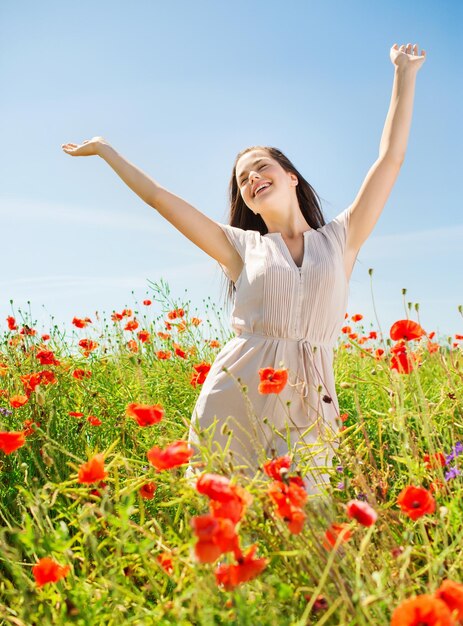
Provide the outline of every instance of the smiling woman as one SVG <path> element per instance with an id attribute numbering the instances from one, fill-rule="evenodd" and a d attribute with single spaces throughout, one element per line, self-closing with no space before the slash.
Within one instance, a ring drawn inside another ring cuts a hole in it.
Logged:
<path id="1" fill-rule="evenodd" d="M 359 249 L 371 232 L 385 204 L 400 170 L 410 126 L 416 71 L 424 60 L 416 48 L 395 45 L 389 51 L 396 70 L 391 104 L 380 146 L 380 155 L 368 174 L 354 202 L 326 224 L 316 192 L 286 156 L 275 147 L 250 146 L 236 156 L 229 188 L 230 215 L 228 224 L 217 223 L 160 185 L 126 160 L 101 136 L 79 144 L 63 144 L 62 149 L 71 156 L 101 156 L 129 187 L 196 245 L 218 262 L 228 280 L 228 297 L 235 302 L 230 322 L 236 335 L 219 353 L 209 371 L 193 410 L 188 441 L 201 451 L 202 436 L 206 430 L 213 435 L 213 444 L 222 450 L 207 457 L 224 471 L 241 469 L 251 477 L 269 456 L 292 454 L 299 463 L 305 486 L 313 494 L 321 493 L 327 485 L 331 460 L 337 449 L 340 416 L 333 371 L 334 348 L 343 323 L 347 306 L 349 280 Z M 190 464 L 186 476 L 194 474 L 196 458 Z"/>

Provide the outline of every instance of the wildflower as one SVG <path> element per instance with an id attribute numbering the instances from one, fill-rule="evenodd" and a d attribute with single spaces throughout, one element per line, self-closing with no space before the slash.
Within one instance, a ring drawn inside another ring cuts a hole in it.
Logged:
<path id="1" fill-rule="evenodd" d="M 195 554 L 198 560 L 203 563 L 211 563 L 217 560 L 220 555 L 227 552 L 233 552 L 237 559 L 242 557 L 242 553 L 239 545 L 239 539 L 236 533 L 234 524 L 229 518 L 217 518 L 210 514 L 196 516 L 191 519 L 191 524 L 198 539 L 195 545 Z"/>
<path id="2" fill-rule="evenodd" d="M 0 433 L 0 449 L 6 454 L 10 454 L 25 444 L 26 440 L 25 432 L 21 431 L 12 431 L 8 432 L 2 431 Z"/>
<path id="3" fill-rule="evenodd" d="M 163 569 L 168 574 L 172 573 L 173 569 L 172 556 L 167 552 L 163 552 L 158 555 L 157 554 L 156 560 Z"/>
<path id="4" fill-rule="evenodd" d="M 438 452 L 430 456 L 429 454 L 425 454 L 423 457 L 424 464 L 427 469 L 432 469 L 440 466 L 442 467 L 446 465 L 446 459 L 442 452 Z"/>
<path id="5" fill-rule="evenodd" d="M 354 314 L 351 318 L 352 321 L 354 322 L 361 321 L 359 320 L 363 319 L 363 315 L 361 314 Z"/>
<path id="6" fill-rule="evenodd" d="M 291 466 L 291 461 L 290 457 L 286 455 L 264 462 L 262 469 L 267 475 L 275 480 L 282 480 L 284 475 L 285 475 Z"/>
<path id="7" fill-rule="evenodd" d="M 184 440 L 179 440 L 173 442 L 163 450 L 155 446 L 147 452 L 147 457 L 150 463 L 159 471 L 176 467 L 187 463 L 195 451 Z"/>
<path id="8" fill-rule="evenodd" d="M 98 347 L 98 343 L 92 340 L 88 339 L 81 339 L 78 343 L 79 347 L 81 347 L 83 351 L 85 356 L 87 356 Z"/>
<path id="9" fill-rule="evenodd" d="M 132 331 L 137 329 L 139 326 L 139 325 L 138 321 L 134 319 L 127 322 L 126 327 L 125 325 L 124 330 L 128 331 Z"/>
<path id="10" fill-rule="evenodd" d="M 449 463 L 461 454 L 463 453 L 463 442 L 457 442 L 457 443 L 450 454 L 446 456 L 446 461 L 447 465 Z"/>
<path id="11" fill-rule="evenodd" d="M 148 299 L 147 299 L 143 301 L 143 304 L 146 306 L 150 306 L 152 303 L 152 301 Z"/>
<path id="12" fill-rule="evenodd" d="M 287 383 L 288 379 L 288 373 L 287 369 L 276 370 L 270 367 L 259 369 L 259 374 L 261 382 L 259 383 L 258 390 L 261 394 L 267 394 L 274 393 L 278 394 L 283 390 Z"/>
<path id="13" fill-rule="evenodd" d="M 10 405 L 14 408 L 19 408 L 25 405 L 28 401 L 28 396 L 24 395 L 15 395 L 10 398 Z"/>
<path id="14" fill-rule="evenodd" d="M 190 384 L 194 387 L 204 383 L 206 379 L 208 373 L 211 367 L 211 364 L 203 362 L 193 366 L 196 372 L 191 376 Z"/>
<path id="15" fill-rule="evenodd" d="M 407 348 L 405 344 L 401 342 L 398 343 L 390 349 L 393 354 L 390 365 L 390 369 L 394 369 L 400 373 L 409 374 L 413 369 L 414 362 L 418 361 L 417 355 L 407 352 Z"/>
<path id="16" fill-rule="evenodd" d="M 140 342 L 145 343 L 149 342 L 151 337 L 150 333 L 146 330 L 140 330 L 137 334 L 137 336 Z"/>
<path id="17" fill-rule="evenodd" d="M 448 481 L 454 478 L 459 475 L 460 475 L 460 471 L 456 466 L 451 468 L 450 468 L 445 474 L 444 476 L 446 481 Z"/>
<path id="18" fill-rule="evenodd" d="M 71 416 L 76 418 L 80 418 L 84 416 L 84 414 L 80 412 L 76 412 L 72 411 L 68 413 Z"/>
<path id="19" fill-rule="evenodd" d="M 139 349 L 136 341 L 132 339 L 127 342 L 127 347 L 131 352 L 136 353 L 140 350 Z"/>
<path id="20" fill-rule="evenodd" d="M 347 523 L 332 523 L 329 528 L 325 532 L 323 546 L 328 550 L 335 546 L 338 540 L 338 536 L 341 540 L 341 542 L 346 542 L 350 540 L 352 533 Z"/>
<path id="21" fill-rule="evenodd" d="M 48 334 L 42 334 L 41 338 L 43 342 L 44 341 L 49 341 L 50 339 L 50 335 Z"/>
<path id="22" fill-rule="evenodd" d="M 136 420 L 139 426 L 144 427 L 153 425 L 160 422 L 164 415 L 164 409 L 160 404 L 150 405 L 135 403 L 130 403 L 126 408 L 126 414 Z"/>
<path id="23" fill-rule="evenodd" d="M 348 502 L 346 509 L 347 516 L 355 519 L 361 524 L 368 527 L 373 525 L 377 519 L 378 516 L 377 513 L 368 503 L 357 500 L 352 500 Z"/>
<path id="24" fill-rule="evenodd" d="M 131 309 L 123 309 L 122 313 L 121 311 L 121 316 L 124 317 L 132 317 L 133 313 Z"/>
<path id="25" fill-rule="evenodd" d="M 80 318 L 74 317 L 72 321 L 72 324 L 76 326 L 78 328 L 83 328 L 92 323 L 91 319 L 87 317 L 82 319 Z"/>
<path id="26" fill-rule="evenodd" d="M 171 358 L 172 354 L 170 351 L 157 351 L 156 354 L 157 358 L 161 360 L 167 360 Z"/>
<path id="27" fill-rule="evenodd" d="M 445 602 L 445 603 L 451 612 L 453 617 L 458 620 L 463 620 L 463 584 L 455 582 L 446 578 L 435 592 L 435 596 Z"/>
<path id="28" fill-rule="evenodd" d="M 149 500 L 153 499 L 157 486 L 154 482 L 146 482 L 139 490 L 139 492 L 142 498 L 145 499 Z"/>
<path id="29" fill-rule="evenodd" d="M 175 355 L 180 357 L 181 358 L 186 358 L 186 352 L 182 350 L 180 346 L 178 344 L 174 344 L 174 351 Z"/>
<path id="30" fill-rule="evenodd" d="M 79 467 L 78 474 L 78 482 L 89 484 L 102 480 L 108 475 L 104 468 L 104 456 L 102 452 L 92 457 L 88 462 L 84 463 Z"/>
<path id="31" fill-rule="evenodd" d="M 206 473 L 199 477 L 196 483 L 196 490 L 201 494 L 208 496 L 209 498 L 223 502 L 233 499 L 234 494 L 231 488 L 230 481 L 228 478 L 216 474 Z"/>
<path id="32" fill-rule="evenodd" d="M 113 313 L 111 316 L 112 321 L 117 322 L 117 321 L 121 321 L 123 319 L 123 315 L 116 312 L 113 312 Z"/>
<path id="33" fill-rule="evenodd" d="M 391 618 L 391 626 L 419 626 L 423 625 L 434 626 L 454 626 L 454 622 L 450 611 L 446 604 L 440 599 L 427 594 L 423 594 L 406 600 L 395 609 Z"/>
<path id="34" fill-rule="evenodd" d="M 81 380 L 85 378 L 89 378 L 92 376 L 92 372 L 87 370 L 79 369 L 77 369 L 73 371 L 72 376 L 77 380 Z"/>
<path id="35" fill-rule="evenodd" d="M 395 341 L 403 340 L 408 341 L 419 339 L 426 334 L 422 327 L 417 323 L 411 320 L 399 320 L 392 325 L 390 331 L 390 338 Z"/>
<path id="36" fill-rule="evenodd" d="M 97 417 L 93 415 L 89 415 L 87 418 L 87 421 L 93 426 L 100 426 L 102 423 L 102 421 Z"/>
<path id="37" fill-rule="evenodd" d="M 9 330 L 17 330 L 18 328 L 17 324 L 16 326 L 16 321 L 14 317 L 10 316 L 9 316 L 6 318 Z"/>
<path id="38" fill-rule="evenodd" d="M 223 585 L 225 589 L 230 590 L 242 583 L 251 580 L 260 574 L 266 567 L 268 563 L 268 559 L 264 558 L 255 559 L 254 556 L 258 546 L 254 543 L 243 558 L 239 559 L 237 564 L 222 564 L 215 570 L 216 584 Z"/>
<path id="39" fill-rule="evenodd" d="M 60 365 L 60 362 L 56 359 L 54 354 L 53 351 L 49 350 L 42 350 L 38 352 L 37 351 L 36 357 L 42 365 Z"/>
<path id="40" fill-rule="evenodd" d="M 406 486 L 400 493 L 397 499 L 397 503 L 403 512 L 407 514 L 413 521 L 427 514 L 435 512 L 436 502 L 429 491 L 422 487 Z"/>
<path id="41" fill-rule="evenodd" d="M 56 582 L 65 577 L 70 572 L 70 565 L 62 566 L 52 559 L 48 557 L 45 557 L 40 559 L 32 569 L 33 574 L 37 586 L 41 587 L 47 583 Z"/>

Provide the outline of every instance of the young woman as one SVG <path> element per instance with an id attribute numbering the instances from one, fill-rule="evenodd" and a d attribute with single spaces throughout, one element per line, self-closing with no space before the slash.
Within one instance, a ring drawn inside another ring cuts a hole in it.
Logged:
<path id="1" fill-rule="evenodd" d="M 228 462 L 221 469 L 242 470 L 252 477 L 264 459 L 292 452 L 306 462 L 303 470 L 305 484 L 310 493 L 319 493 L 328 476 L 326 469 L 338 445 L 339 410 L 333 373 L 333 349 L 344 320 L 347 303 L 349 279 L 360 248 L 373 230 L 397 178 L 405 155 L 411 123 L 416 73 L 425 59 L 425 51 L 418 55 L 418 46 L 394 44 L 389 53 L 395 69 L 393 91 L 377 159 L 370 170 L 354 202 L 331 221 L 325 224 L 315 192 L 291 162 L 275 147 L 253 146 L 239 153 L 235 161 L 230 186 L 230 224 L 217 223 L 160 185 L 126 160 L 101 136 L 79 144 L 63 144 L 62 149 L 71 156 L 97 155 L 104 159 L 130 188 L 188 238 L 219 263 L 229 280 L 229 296 L 235 295 L 231 321 L 236 335 L 218 354 L 203 385 L 193 411 L 189 436 L 190 443 L 198 446 L 209 439 L 221 460 Z M 281 380 L 279 369 L 287 373 L 287 380 Z M 193 464 L 186 474 L 192 476 Z"/>

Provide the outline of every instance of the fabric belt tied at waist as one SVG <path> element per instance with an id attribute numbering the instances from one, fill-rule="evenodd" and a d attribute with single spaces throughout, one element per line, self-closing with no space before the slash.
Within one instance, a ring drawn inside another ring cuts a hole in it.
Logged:
<path id="1" fill-rule="evenodd" d="M 273 335 L 267 335 L 260 333 L 243 332 L 236 337 L 257 337 L 269 340 L 282 340 L 286 341 L 297 342 L 298 348 L 298 355 L 302 364 L 303 378 L 301 396 L 304 397 L 308 397 L 309 389 L 308 384 L 310 380 L 314 385 L 317 378 L 317 373 L 313 365 L 312 358 L 313 348 L 319 346 L 329 348 L 334 348 L 334 345 L 330 343 L 317 342 L 304 338 L 278 337 Z M 319 382 L 324 386 L 323 379 Z"/>

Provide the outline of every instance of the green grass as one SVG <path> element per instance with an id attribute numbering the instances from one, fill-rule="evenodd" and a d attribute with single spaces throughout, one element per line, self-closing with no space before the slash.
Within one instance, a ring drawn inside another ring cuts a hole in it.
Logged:
<path id="1" fill-rule="evenodd" d="M 310 498 L 304 508 L 307 518 L 301 534 L 291 534 L 265 492 L 271 481 L 261 470 L 252 481 L 237 472 L 232 481 L 247 489 L 254 498 L 237 528 L 243 548 L 258 544 L 257 556 L 269 558 L 267 567 L 258 577 L 227 592 L 218 586 L 213 573 L 217 565 L 196 562 L 193 551 L 196 540 L 190 524 L 192 516 L 208 513 L 208 501 L 184 477 L 184 467 L 158 472 L 147 462 L 146 450 L 187 437 L 190 416 L 201 387 L 189 384 L 195 363 L 212 363 L 220 348 L 210 348 L 207 340 L 218 339 L 221 348 L 231 335 L 217 321 L 204 320 L 197 326 L 191 324 L 187 302 L 184 317 L 170 323 L 186 322 L 186 331 L 170 330 L 171 338 L 162 341 L 155 333 L 166 331 L 167 312 L 181 306 L 170 301 L 167 291 L 158 290 L 152 307 L 134 306 L 134 315 L 153 338 L 135 353 L 127 349 L 127 341 L 137 335 L 103 317 L 84 329 L 70 333 L 53 326 L 47 344 L 61 363 L 57 366 L 41 366 L 35 357 L 34 346 L 41 345 L 40 331 L 34 337 L 5 330 L 0 354 L 0 390 L 0 431 L 20 431 L 26 418 L 40 424 L 22 447 L 8 455 L 0 451 L 0 615 L 2 623 L 16 625 L 50 624 L 271 625 L 387 625 L 396 606 L 412 595 L 435 592 L 445 577 L 458 582 L 463 579 L 463 477 L 444 478 L 450 467 L 463 463 L 463 455 L 442 468 L 427 469 L 423 460 L 424 453 L 449 452 L 463 439 L 463 351 L 450 340 L 440 342 L 438 351 L 429 352 L 426 339 L 410 343 L 422 362 L 409 374 L 400 374 L 390 368 L 390 340 L 357 342 L 367 331 L 360 323 L 350 324 L 359 337 L 354 341 L 341 337 L 334 362 L 340 408 L 348 417 L 341 445 L 330 469 L 331 485 L 326 499 Z M 398 493 L 408 485 L 428 487 L 439 479 L 443 485 L 435 492 L 436 511 L 412 522 L 396 505 Z M 98 485 L 81 485 L 77 480 L 78 466 L 97 452 L 104 452 L 107 477 L 99 495 L 91 493 Z M 38 387 L 24 407 L 12 409 L 8 398 L 24 392 L 20 376 L 45 369 L 55 371 L 57 383 Z M 31 567 L 45 555 L 72 569 L 63 580 L 37 588 Z M 124 413 L 130 401 L 163 405 L 166 414 L 160 423 L 143 429 Z M 378 513 L 378 521 L 370 529 L 346 518 L 345 503 L 364 496 Z M 337 550 L 327 551 L 323 546 L 324 534 L 331 522 L 349 522 L 354 536 Z M 187 358 L 157 359 L 157 350 L 173 350 L 174 341 L 187 352 Z M 100 343 L 95 352 L 84 358 L 76 343 L 85 336 Z M 138 490 L 145 481 L 154 481 L 158 486 L 153 500 L 143 500 Z M 173 571 L 168 575 L 156 560 L 162 552 L 172 553 Z M 216 471 L 218 459 L 204 447 L 205 470 Z M 76 367 L 92 371 L 91 377 L 78 381 L 71 376 Z M 323 594 L 326 607 L 316 611 L 313 599 Z M 84 419 L 91 414 L 101 419 L 102 426 L 92 426 Z M 387 349 L 383 359 L 374 359 L 375 348 Z M 81 420 L 69 416 L 70 410 L 85 413 Z M 17 325 L 34 324 L 27 315 Z M 228 554 L 218 561 L 229 562 Z"/>

